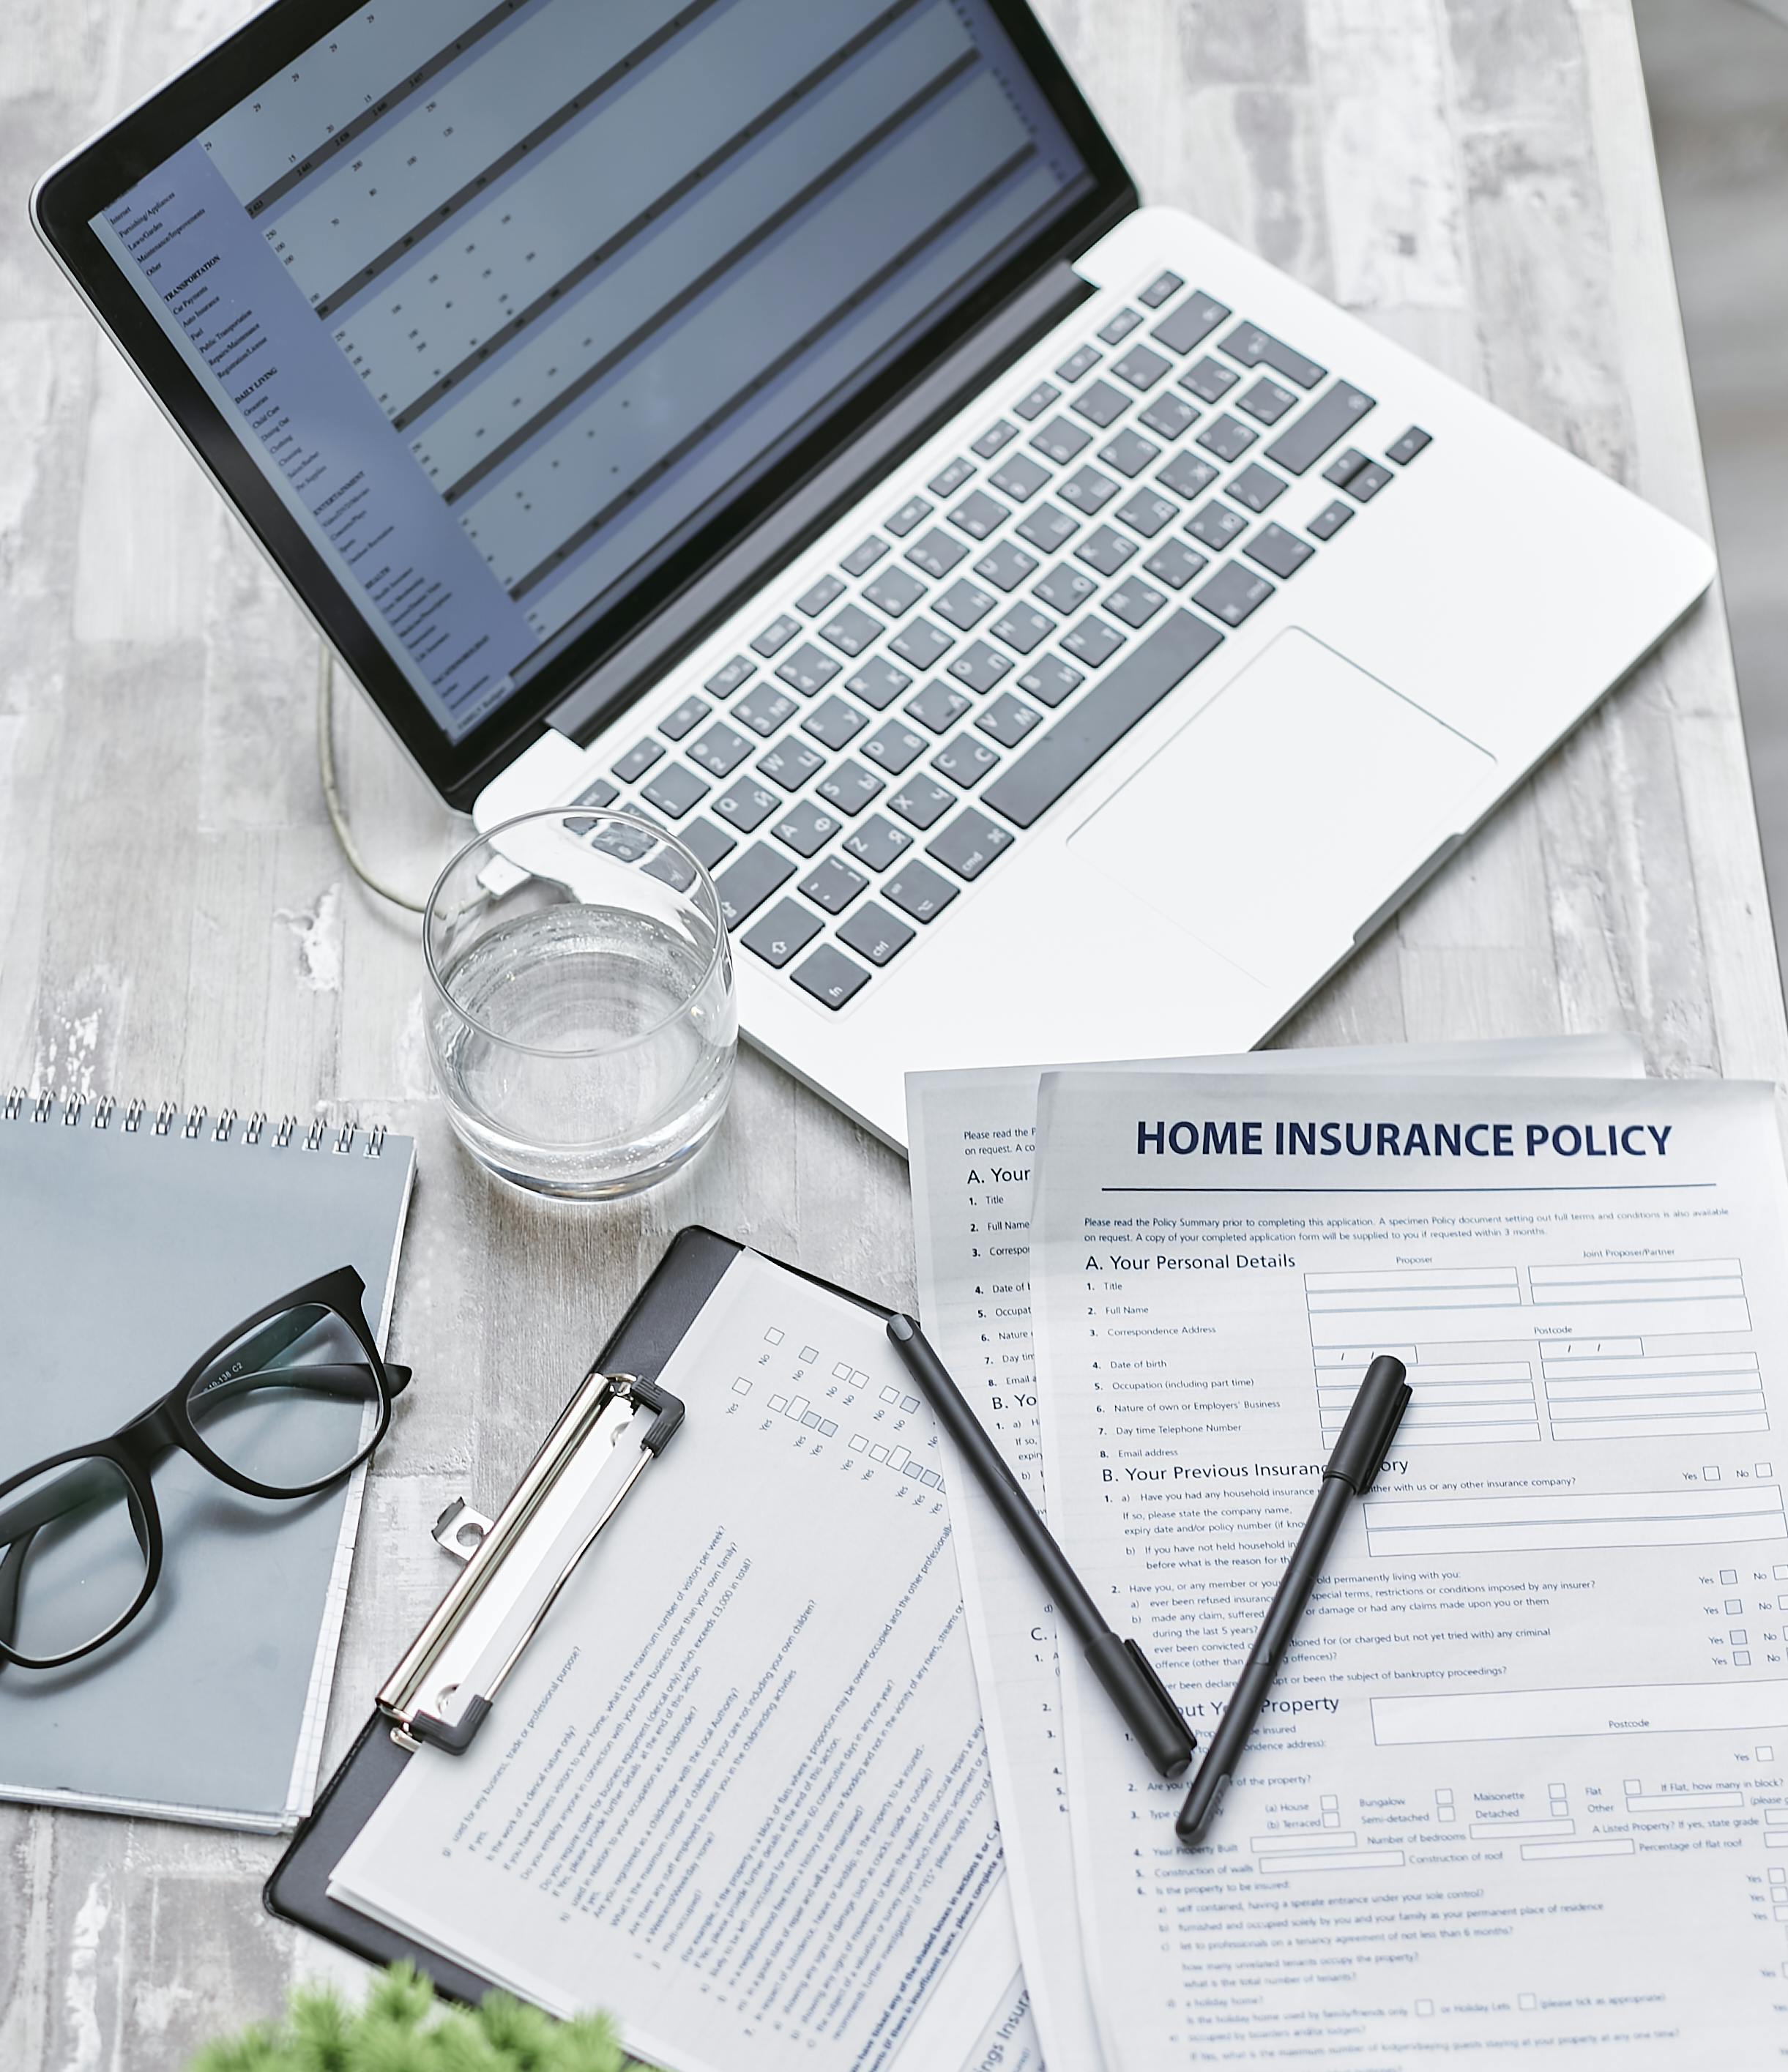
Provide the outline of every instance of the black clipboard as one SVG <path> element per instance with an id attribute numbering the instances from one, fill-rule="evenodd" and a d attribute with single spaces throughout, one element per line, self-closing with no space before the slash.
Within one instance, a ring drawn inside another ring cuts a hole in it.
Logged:
<path id="1" fill-rule="evenodd" d="M 411 1759 L 411 1753 L 393 1741 L 391 1719 L 376 1708 L 273 1871 L 263 1889 L 263 1903 L 272 1915 L 309 1930 L 376 1965 L 409 1961 L 449 1999 L 475 2004 L 492 1989 L 492 1982 L 330 1897 L 327 1886 L 335 1868 Z M 692 1225 L 679 1233 L 598 1356 L 595 1367 L 655 1382 L 734 1260 L 749 1248 L 705 1227 Z M 880 1305 L 782 1261 L 771 1263 L 885 1319 L 890 1313 Z"/>

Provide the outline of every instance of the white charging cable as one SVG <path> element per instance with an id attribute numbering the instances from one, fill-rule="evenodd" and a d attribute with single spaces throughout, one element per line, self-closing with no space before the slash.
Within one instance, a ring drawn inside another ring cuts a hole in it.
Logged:
<path id="1" fill-rule="evenodd" d="M 318 753 L 321 785 L 331 826 L 348 865 L 357 877 L 375 894 L 406 911 L 419 915 L 425 912 L 427 901 L 415 899 L 380 879 L 366 864 L 347 824 L 338 786 L 332 734 L 333 664 L 327 645 L 319 642 L 318 652 Z"/>

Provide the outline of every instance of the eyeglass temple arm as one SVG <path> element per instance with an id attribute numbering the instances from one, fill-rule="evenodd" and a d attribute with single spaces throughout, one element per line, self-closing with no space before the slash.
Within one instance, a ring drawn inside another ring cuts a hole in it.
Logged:
<path id="1" fill-rule="evenodd" d="M 303 1367 L 263 1368 L 223 1378 L 194 1392 L 187 1399 L 188 1404 L 227 1400 L 261 1388 L 305 1388 L 319 1394 L 350 1400 L 365 1400 L 368 1364 L 360 1363 L 320 1363 Z M 401 1393 L 411 1378 L 411 1370 L 400 1366 L 386 1366 L 392 1395 Z"/>

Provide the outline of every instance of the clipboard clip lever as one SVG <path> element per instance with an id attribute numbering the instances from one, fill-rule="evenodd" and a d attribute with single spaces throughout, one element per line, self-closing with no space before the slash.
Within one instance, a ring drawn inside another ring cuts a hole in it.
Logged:
<path id="1" fill-rule="evenodd" d="M 413 1752 L 426 1743 L 458 1755 L 468 1747 L 489 1712 L 498 1689 L 540 1629 L 553 1605 L 635 1483 L 673 1437 L 684 1416 L 682 1400 L 636 1375 L 606 1374 L 591 1369 L 495 1520 L 456 1498 L 432 1528 L 435 1543 L 463 1564 L 458 1575 L 377 1696 L 377 1705 L 390 1722 L 393 1741 Z"/>

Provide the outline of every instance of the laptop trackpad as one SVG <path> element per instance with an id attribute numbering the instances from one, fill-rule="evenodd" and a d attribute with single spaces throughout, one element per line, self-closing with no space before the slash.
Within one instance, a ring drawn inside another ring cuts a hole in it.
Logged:
<path id="1" fill-rule="evenodd" d="M 1275 640 L 1069 838 L 1070 849 L 1245 971 L 1265 981 L 1313 974 L 1313 959 L 1326 966 L 1466 816 L 1459 811 L 1494 770 L 1494 758 L 1307 633 L 1292 627 Z"/>

